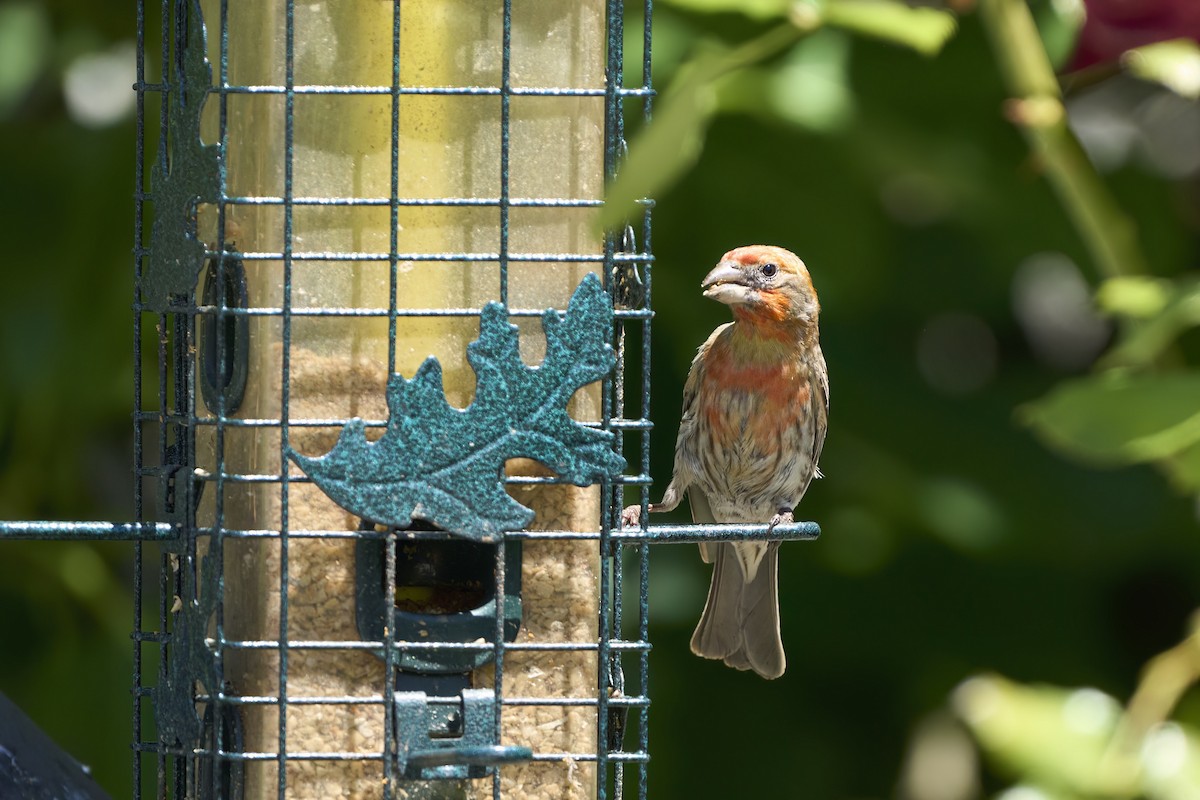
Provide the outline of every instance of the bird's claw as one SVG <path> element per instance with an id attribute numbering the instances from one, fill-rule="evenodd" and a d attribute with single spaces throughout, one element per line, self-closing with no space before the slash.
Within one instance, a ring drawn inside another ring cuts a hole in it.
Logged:
<path id="1" fill-rule="evenodd" d="M 641 508 L 640 504 L 633 504 L 624 508 L 621 514 L 621 523 L 623 528 L 627 528 L 638 527 L 640 523 Z"/>
<path id="2" fill-rule="evenodd" d="M 791 525 L 794 521 L 793 511 L 787 510 L 785 511 L 781 511 L 772 517 L 769 523 L 768 532 L 773 531 L 773 529 L 779 525 Z"/>

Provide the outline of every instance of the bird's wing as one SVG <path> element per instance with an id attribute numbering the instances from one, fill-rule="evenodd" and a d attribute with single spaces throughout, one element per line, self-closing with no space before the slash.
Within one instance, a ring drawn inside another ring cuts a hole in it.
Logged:
<path id="1" fill-rule="evenodd" d="M 682 409 L 675 451 L 674 466 L 671 483 L 665 494 L 664 501 L 668 495 L 677 504 L 686 490 L 694 483 L 696 466 L 694 451 L 692 444 L 697 435 L 698 417 L 698 400 L 706 369 L 705 357 L 715 340 L 732 322 L 718 327 L 700 347 L 690 367 L 684 387 Z"/>
<path id="2" fill-rule="evenodd" d="M 813 441 L 812 459 L 814 466 L 814 475 L 820 478 L 819 459 L 822 452 L 827 429 L 829 400 L 829 387 L 827 367 L 819 344 L 814 346 L 811 374 L 815 376 L 815 386 L 817 391 L 813 393 L 813 410 L 816 416 Z"/>
<path id="3" fill-rule="evenodd" d="M 688 499 L 694 524 L 707 524 L 716 522 L 707 497 L 699 487 L 692 485 L 688 491 Z M 702 558 L 706 563 L 713 563 L 716 557 L 716 549 L 721 543 L 714 543 L 710 544 L 700 543 L 699 547 Z"/>
<path id="4" fill-rule="evenodd" d="M 715 340 L 734 323 L 727 323 L 717 327 L 704 343 L 699 348 L 689 370 L 683 393 L 683 406 L 679 434 L 677 439 L 675 467 L 673 483 L 681 480 L 686 481 L 689 504 L 694 524 L 708 524 L 717 522 L 707 497 L 692 481 L 692 467 L 685 453 L 689 440 L 697 434 L 698 399 L 706 368 L 705 356 L 710 352 Z M 703 560 L 707 563 L 712 563 L 716 557 L 716 545 L 699 544 Z"/>
<path id="5" fill-rule="evenodd" d="M 706 357 L 716 340 L 732 323 L 727 323 L 717 327 L 703 344 L 699 347 L 690 367 L 684 388 L 680 432 L 680 440 L 685 436 L 685 423 L 694 423 L 697 411 L 697 402 L 701 385 L 703 381 L 706 369 Z M 690 425 L 686 428 L 690 434 Z"/>

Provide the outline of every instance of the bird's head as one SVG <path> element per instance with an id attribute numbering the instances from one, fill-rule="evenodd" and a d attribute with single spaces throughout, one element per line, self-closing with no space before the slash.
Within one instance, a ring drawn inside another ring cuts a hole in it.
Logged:
<path id="1" fill-rule="evenodd" d="M 806 266 L 794 253 L 779 247 L 763 245 L 751 245 L 728 251 L 702 282 L 704 296 L 730 306 L 736 319 L 757 325 L 786 326 L 807 326 L 816 323 L 819 312 L 819 303 Z"/>

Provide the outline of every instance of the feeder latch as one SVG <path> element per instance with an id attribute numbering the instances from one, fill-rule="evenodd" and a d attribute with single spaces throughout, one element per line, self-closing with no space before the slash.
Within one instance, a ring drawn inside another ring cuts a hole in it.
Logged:
<path id="1" fill-rule="evenodd" d="M 521 621 L 521 542 L 482 543 L 455 537 L 421 522 L 411 528 L 395 531 L 394 555 L 389 558 L 386 541 L 365 536 L 356 543 L 357 624 L 362 639 L 389 642 L 394 648 L 391 690 L 394 698 L 392 752 L 398 776 L 406 780 L 462 780 L 489 776 L 498 765 L 530 760 L 533 752 L 527 747 L 499 745 L 498 696 L 491 688 L 471 688 L 472 672 L 494 662 L 494 643 L 499 633 L 506 642 L 515 640 Z M 379 527 L 364 520 L 359 530 L 380 533 Z M 498 587 L 496 577 L 498 559 L 503 563 L 504 580 Z M 438 643 L 459 644 L 479 643 L 481 647 L 437 647 Z"/>
<path id="2" fill-rule="evenodd" d="M 531 760 L 533 751 L 528 747 L 499 745 L 496 741 L 496 695 L 491 689 L 463 689 L 450 713 L 441 713 L 426 693 L 418 691 L 397 691 L 394 696 L 395 759 L 398 773 L 408 780 L 470 779 L 486 777 L 496 766 Z"/>

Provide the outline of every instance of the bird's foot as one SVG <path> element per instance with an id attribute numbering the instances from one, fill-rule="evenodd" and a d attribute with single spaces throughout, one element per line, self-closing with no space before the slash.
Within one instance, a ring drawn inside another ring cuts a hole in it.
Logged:
<path id="1" fill-rule="evenodd" d="M 640 523 L 641 508 L 641 504 L 633 504 L 624 508 L 621 514 L 621 526 L 629 528 L 638 527 Z"/>
<path id="2" fill-rule="evenodd" d="M 777 525 L 789 525 L 794 522 L 794 518 L 792 510 L 785 509 L 781 509 L 777 514 L 773 516 L 769 523 L 768 532 L 772 531 Z"/>

